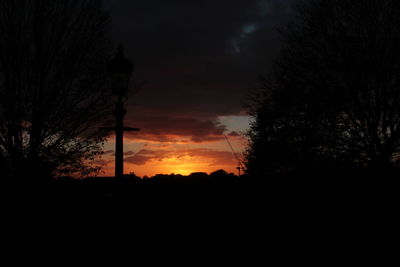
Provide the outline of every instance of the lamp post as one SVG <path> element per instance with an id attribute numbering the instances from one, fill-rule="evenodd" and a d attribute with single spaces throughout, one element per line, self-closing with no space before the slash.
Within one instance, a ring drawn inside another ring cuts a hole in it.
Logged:
<path id="1" fill-rule="evenodd" d="M 130 79 L 133 69 L 133 65 L 130 61 L 126 59 L 123 52 L 122 45 L 119 45 L 118 51 L 114 58 L 108 63 L 108 71 L 110 75 L 112 94 L 118 97 L 113 112 L 116 120 L 115 127 L 106 128 L 109 131 L 115 131 L 116 140 L 115 145 L 115 178 L 117 178 L 117 204 L 116 208 L 117 216 L 118 240 L 116 246 L 116 258 L 117 266 L 124 266 L 124 220 L 125 220 L 124 215 L 122 191 L 122 178 L 124 173 L 123 160 L 123 135 L 125 131 L 139 131 L 139 128 L 124 127 L 123 121 L 126 114 L 126 111 L 123 106 L 123 99 L 127 94 Z"/>
<path id="2" fill-rule="evenodd" d="M 108 70 L 110 74 L 111 80 L 112 94 L 118 98 L 113 111 L 116 121 L 115 127 L 109 129 L 115 131 L 116 138 L 115 147 L 115 178 L 122 178 L 124 173 L 123 162 L 123 135 L 124 131 L 139 131 L 139 128 L 124 127 L 123 121 L 126 111 L 123 106 L 123 97 L 126 97 L 130 79 L 133 69 L 133 65 L 130 61 L 126 59 L 123 52 L 122 45 L 119 45 L 118 51 L 116 55 L 108 64 Z"/>

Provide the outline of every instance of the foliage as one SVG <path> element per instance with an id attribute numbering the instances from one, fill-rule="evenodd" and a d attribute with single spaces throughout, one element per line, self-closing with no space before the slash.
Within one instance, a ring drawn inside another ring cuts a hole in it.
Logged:
<path id="1" fill-rule="evenodd" d="M 345 166 L 387 166 L 396 163 L 400 148 L 400 68 L 400 55 L 399 51 L 400 39 L 400 2 L 392 0 L 367 0 L 363 1 L 341 0 L 314 0 L 301 2 L 298 7 L 296 19 L 282 32 L 282 50 L 269 77 L 260 79 L 260 90 L 251 112 L 255 120 L 249 133 L 251 145 L 247 154 L 247 162 L 249 171 L 266 173 L 288 171 L 301 168 L 319 168 Z"/>
<path id="2" fill-rule="evenodd" d="M 104 139 L 99 130 L 99 125 L 111 112 L 105 77 L 106 63 L 109 52 L 109 45 L 105 33 L 108 17 L 101 9 L 100 0 L 84 0 L 80 1 L 60 0 L 47 1 L 41 0 L 23 0 L 19 1 L 0 1 L 0 90 L 0 158 L 9 168 L 9 175 L 18 176 L 25 173 L 47 175 L 69 175 L 78 173 L 84 175 L 96 170 L 88 164 L 97 154 L 101 153 L 101 143 Z"/>

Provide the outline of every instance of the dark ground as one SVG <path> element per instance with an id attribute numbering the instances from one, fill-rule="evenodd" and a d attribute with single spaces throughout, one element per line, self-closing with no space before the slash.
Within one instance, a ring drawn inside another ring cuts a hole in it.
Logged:
<path id="1" fill-rule="evenodd" d="M 66 179 L 43 183 L 38 190 L 32 188 L 25 191 L 15 192 L 3 187 L 1 240 L 3 244 L 2 257 L 3 266 L 23 266 L 37 264 L 41 266 L 119 266 L 123 257 L 125 266 L 360 266 L 366 264 L 380 266 L 398 263 L 398 248 L 400 216 L 397 175 L 380 172 L 359 171 L 353 172 L 322 174 L 307 177 L 298 174 L 291 177 L 271 178 L 254 181 L 247 177 L 206 177 L 189 180 L 171 178 L 141 181 L 128 179 L 118 184 L 113 179 L 101 178 L 79 181 Z"/>

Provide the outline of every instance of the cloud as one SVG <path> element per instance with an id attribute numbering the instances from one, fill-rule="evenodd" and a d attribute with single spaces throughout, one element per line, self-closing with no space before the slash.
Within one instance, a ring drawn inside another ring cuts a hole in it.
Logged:
<path id="1" fill-rule="evenodd" d="M 243 100 L 257 79 L 258 73 L 266 71 L 279 50 L 280 39 L 275 27 L 285 24 L 290 16 L 290 5 L 295 0 L 237 0 L 171 1 L 157 0 L 153 1 L 105 0 L 106 5 L 111 9 L 111 26 L 110 31 L 114 40 L 121 40 L 124 44 L 127 56 L 135 61 L 134 79 L 138 82 L 147 82 L 141 91 L 130 96 L 126 106 L 128 110 L 127 121 L 132 127 L 139 127 L 143 130 L 136 135 L 144 140 L 165 142 L 169 140 L 180 141 L 181 137 L 187 141 L 202 142 L 218 140 L 220 134 L 224 132 L 223 126 L 215 123 L 217 116 L 243 114 Z"/>
<path id="2" fill-rule="evenodd" d="M 135 121 L 135 127 L 141 128 L 141 131 L 136 133 L 131 134 L 127 133 L 127 136 L 131 136 L 132 138 L 150 141 L 163 142 L 192 142 L 196 143 L 216 141 L 223 139 L 223 134 L 226 130 L 226 126 L 221 124 L 215 120 L 203 120 L 194 118 L 190 118 L 161 116 L 151 116 L 153 117 L 148 117 L 144 120 L 139 120 Z"/>
<path id="3" fill-rule="evenodd" d="M 163 150 L 155 150 L 143 149 L 139 151 L 133 156 L 129 157 L 128 157 L 124 159 L 125 162 L 137 165 L 144 165 L 150 161 L 158 160 L 159 161 L 171 155 L 172 155 L 173 151 Z"/>
<path id="4" fill-rule="evenodd" d="M 114 150 L 106 150 L 108 151 L 104 151 L 104 155 L 114 154 Z"/>
<path id="5" fill-rule="evenodd" d="M 240 134 L 235 131 L 233 131 L 229 133 L 228 136 L 232 137 L 236 137 L 241 136 Z"/>
<path id="6" fill-rule="evenodd" d="M 131 151 L 125 152 L 125 161 L 136 172 L 149 175 L 158 172 L 208 171 L 223 168 L 235 170 L 237 161 L 230 151 L 220 151 L 228 148 L 223 134 L 229 135 L 229 141 L 239 143 L 240 133 L 248 128 L 248 124 L 235 119 L 218 122 L 219 118 L 246 115 L 246 96 L 254 87 L 259 73 L 267 73 L 280 48 L 280 38 L 276 27 L 282 27 L 291 17 L 291 4 L 297 0 L 205 0 L 199 1 L 163 0 L 143 1 L 121 0 L 104 0 L 105 5 L 111 12 L 110 38 L 123 43 L 126 56 L 135 63 L 133 78 L 136 84 L 145 83 L 140 90 L 132 90 L 125 104 L 127 112 L 124 122 L 126 126 L 137 127 L 142 131 L 124 134 L 127 139 L 132 139 L 141 149 L 136 153 Z M 107 160 L 100 161 L 109 175 L 113 175 L 113 149 L 105 152 Z"/>
<path id="7" fill-rule="evenodd" d="M 236 160 L 231 152 L 225 151 L 219 151 L 211 149 L 203 148 L 195 148 L 197 149 L 177 150 L 155 150 L 143 149 L 139 151 L 133 156 L 125 158 L 125 162 L 137 165 L 144 165 L 150 162 L 158 161 L 162 161 L 169 158 L 177 158 L 175 159 L 189 158 L 189 160 L 193 160 L 196 158 L 208 162 L 209 165 L 213 165 L 217 166 L 224 165 L 232 165 Z"/>

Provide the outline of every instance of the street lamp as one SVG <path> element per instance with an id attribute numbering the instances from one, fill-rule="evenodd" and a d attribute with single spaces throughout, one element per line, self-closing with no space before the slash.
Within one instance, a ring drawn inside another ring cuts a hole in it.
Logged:
<path id="1" fill-rule="evenodd" d="M 122 45 L 119 45 L 117 53 L 113 59 L 109 62 L 107 67 L 111 77 L 111 83 L 112 91 L 113 95 L 120 97 L 126 96 L 129 83 L 131 75 L 133 71 L 133 65 L 130 61 L 125 58 L 123 51 Z"/>
<path id="2" fill-rule="evenodd" d="M 111 80 L 111 84 L 112 94 L 119 98 L 115 104 L 115 108 L 113 111 L 116 121 L 115 128 L 109 129 L 115 131 L 116 138 L 115 153 L 115 178 L 122 178 L 124 173 L 123 164 L 123 135 L 124 131 L 140 131 L 136 128 L 124 127 L 123 122 L 126 111 L 123 107 L 123 97 L 126 97 L 132 72 L 133 70 L 133 65 L 130 61 L 126 59 L 123 52 L 122 45 L 119 45 L 118 51 L 114 58 L 108 63 L 108 71 L 110 75 Z"/>

